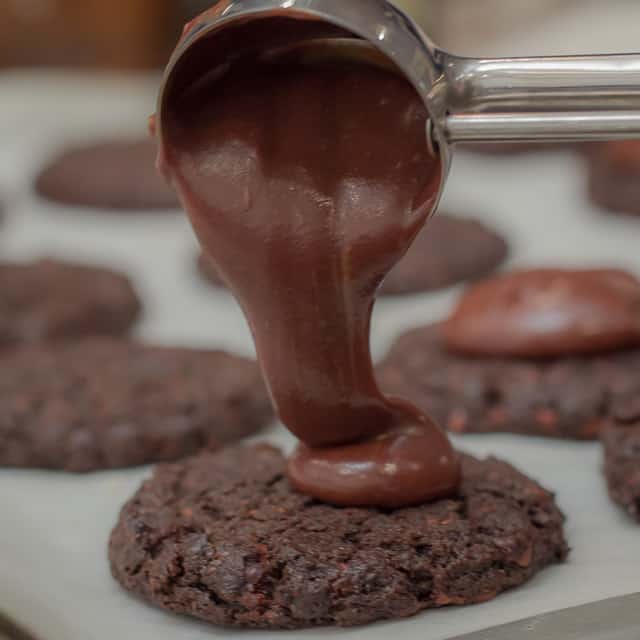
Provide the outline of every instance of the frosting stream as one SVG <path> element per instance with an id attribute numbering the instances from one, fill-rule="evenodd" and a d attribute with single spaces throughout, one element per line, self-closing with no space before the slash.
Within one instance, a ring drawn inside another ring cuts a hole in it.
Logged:
<path id="1" fill-rule="evenodd" d="M 251 327 L 258 355 L 275 407 L 282 421 L 303 443 L 290 460 L 290 479 L 297 488 L 323 500 L 343 504 L 371 504 L 394 507 L 452 494 L 459 483 L 458 461 L 446 437 L 437 426 L 412 405 L 384 397 L 375 380 L 369 345 L 370 320 L 376 291 L 386 274 L 406 251 L 434 207 L 442 177 L 439 161 L 428 154 L 425 137 L 426 110 L 412 86 L 393 72 L 355 61 L 338 65 L 329 61 L 301 64 L 244 60 L 235 63 L 222 77 L 192 84 L 164 113 L 161 163 L 177 188 L 203 246 L 240 303 Z"/>

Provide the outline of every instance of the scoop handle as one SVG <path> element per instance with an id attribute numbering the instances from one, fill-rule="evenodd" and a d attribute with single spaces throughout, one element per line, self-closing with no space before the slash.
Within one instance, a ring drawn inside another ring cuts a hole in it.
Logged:
<path id="1" fill-rule="evenodd" d="M 441 81 L 447 110 L 443 131 L 448 142 L 485 142 L 518 141 L 526 142 L 579 141 L 640 138 L 640 54 L 494 59 L 472 59 L 446 54 Z"/>

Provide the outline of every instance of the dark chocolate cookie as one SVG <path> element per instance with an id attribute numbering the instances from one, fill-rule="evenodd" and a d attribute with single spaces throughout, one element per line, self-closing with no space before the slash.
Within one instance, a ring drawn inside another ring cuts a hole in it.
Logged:
<path id="1" fill-rule="evenodd" d="M 0 465 L 60 469 L 78 472 L 133 466 L 151 462 L 173 460 L 204 448 L 213 448 L 251 434 L 267 424 L 272 415 L 270 404 L 257 364 L 222 352 L 144 346 L 130 341 L 104 338 L 91 338 L 85 340 L 16 350 L 4 357 L 0 377 Z"/>
<path id="2" fill-rule="evenodd" d="M 563 517 L 551 494 L 504 462 L 463 457 L 464 478 L 460 497 L 396 511 L 328 506 L 293 491 L 285 476 L 285 461 L 279 450 L 264 446 L 228 448 L 217 453 L 204 453 L 176 464 L 160 466 L 122 510 L 110 540 L 109 554 L 113 575 L 126 588 L 161 607 L 223 625 L 269 628 L 295 628 L 323 625 L 349 626 L 412 615 L 429 608 L 482 602 L 523 583 L 548 564 L 565 559 L 568 550 L 563 535 Z"/>
<path id="3" fill-rule="evenodd" d="M 482 277 L 494 270 L 504 261 L 508 253 L 507 241 L 478 221 L 471 219 L 438 214 L 428 223 L 427 228 L 420 233 L 407 254 L 388 276 L 380 289 L 380 295 L 400 295 L 440 289 L 467 280 Z M 199 256 L 199 268 L 208 280 L 216 286 L 224 286 L 215 268 L 204 254 Z"/>
<path id="4" fill-rule="evenodd" d="M 619 412 L 617 418 L 601 432 L 605 456 L 604 470 L 612 500 L 623 507 L 631 516 L 640 522 L 640 394 L 637 394 L 625 409 Z M 629 412 L 629 407 L 634 410 Z"/>
<path id="5" fill-rule="evenodd" d="M 106 269 L 86 266 L 46 259 L 31 263 L 0 263 L 0 347 L 97 334 L 118 335 L 126 333 L 138 317 L 141 307 L 140 302 L 129 280 L 123 275 Z"/>
<path id="6" fill-rule="evenodd" d="M 588 187 L 591 200 L 598 206 L 605 210 L 623 214 L 640 215 L 640 141 L 617 141 L 603 143 L 594 148 L 588 156 L 589 172 Z"/>
<path id="7" fill-rule="evenodd" d="M 512 432 L 530 435 L 577 439 L 595 439 L 608 420 L 629 397 L 640 393 L 640 349 L 631 349 L 595 356 L 580 356 L 538 360 L 460 356 L 447 351 L 443 344 L 438 324 L 410 331 L 398 340 L 378 370 L 381 388 L 388 393 L 405 397 L 417 403 L 445 427 L 454 432 Z"/>
<path id="8" fill-rule="evenodd" d="M 156 144 L 152 139 L 118 140 L 69 149 L 52 160 L 36 179 L 36 191 L 45 198 L 63 204 L 114 210 L 174 209 L 179 207 L 176 195 L 169 185 L 158 175 L 155 166 Z"/>

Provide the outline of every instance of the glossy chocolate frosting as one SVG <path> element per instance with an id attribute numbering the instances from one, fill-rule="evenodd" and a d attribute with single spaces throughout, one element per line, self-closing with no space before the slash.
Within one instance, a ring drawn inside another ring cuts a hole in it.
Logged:
<path id="1" fill-rule="evenodd" d="M 616 269 L 571 270 L 565 269 L 538 269 L 512 272 L 478 283 L 469 289 L 442 328 L 447 347 L 453 351 L 475 356 L 504 356 L 534 358 L 597 353 L 640 344 L 640 281 L 629 273 Z"/>
<path id="2" fill-rule="evenodd" d="M 220 77 L 196 81 L 170 103 L 164 115 L 161 166 L 175 184 L 201 242 L 243 308 L 253 334 L 259 359 L 276 409 L 283 423 L 303 442 L 290 460 L 290 480 L 299 490 L 336 504 L 395 507 L 453 494 L 459 482 L 459 463 L 446 437 L 439 428 L 411 404 L 386 398 L 375 381 L 369 345 L 370 320 L 376 291 L 386 275 L 406 251 L 434 207 L 442 178 L 440 162 L 429 154 L 425 137 L 426 111 L 414 88 L 396 73 L 360 62 L 284 62 L 262 58 L 239 60 Z"/>

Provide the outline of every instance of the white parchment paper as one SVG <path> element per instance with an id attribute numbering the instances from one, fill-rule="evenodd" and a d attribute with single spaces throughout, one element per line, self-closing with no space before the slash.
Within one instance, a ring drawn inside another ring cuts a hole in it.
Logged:
<path id="1" fill-rule="evenodd" d="M 411 619 L 352 630 L 318 630 L 294 633 L 230 632 L 164 613 L 124 594 L 108 574 L 106 541 L 122 504 L 150 471 L 142 469 L 79 476 L 37 471 L 0 470 L 0 606 L 47 640 L 112 640 L 117 637 L 144 640 L 190 640 L 237 636 L 243 638 L 388 638 L 391 634 L 409 640 L 436 640 L 546 611 L 640 590 L 640 529 L 609 503 L 600 471 L 601 455 L 599 444 L 559 442 L 513 436 L 458 437 L 456 444 L 477 455 L 495 454 L 508 460 L 555 491 L 567 518 L 567 535 L 573 550 L 567 564 L 546 570 L 528 584 L 483 605 L 429 612 Z M 194 269 L 195 240 L 182 215 L 115 217 L 89 212 L 71 212 L 42 202 L 29 192 L 31 176 L 47 155 L 70 139 L 87 139 L 115 132 L 142 133 L 145 116 L 152 111 L 156 79 L 22 73 L 0 75 L 0 196 L 9 206 L 0 234 L 0 257 L 22 260 L 45 254 L 115 266 L 130 272 L 145 300 L 146 312 L 138 331 L 144 338 L 164 343 L 219 346 L 248 355 L 254 351 L 243 318 L 230 296 L 203 283 Z M 498 158 L 458 154 L 442 209 L 476 216 L 500 229 L 511 241 L 514 265 L 617 265 L 640 272 L 640 221 L 599 214 L 585 198 L 583 169 L 579 158 L 567 152 Z M 408 327 L 442 318 L 460 290 L 453 289 L 434 294 L 380 302 L 377 307 L 373 331 L 374 352 L 381 356 L 393 338 Z M 292 443 L 283 429 L 275 426 L 267 437 L 285 447 Z"/>

